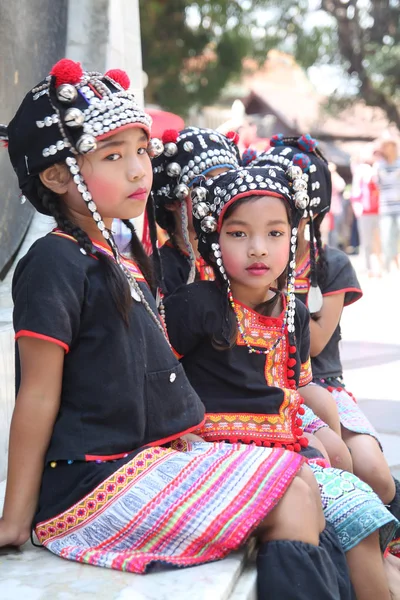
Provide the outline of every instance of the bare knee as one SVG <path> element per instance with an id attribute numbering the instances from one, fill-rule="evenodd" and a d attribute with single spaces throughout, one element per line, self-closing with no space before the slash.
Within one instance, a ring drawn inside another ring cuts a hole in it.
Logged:
<path id="1" fill-rule="evenodd" d="M 319 541 L 319 534 L 323 530 L 325 523 L 321 523 L 321 519 L 316 504 L 314 491 L 302 477 L 296 476 L 290 485 L 285 494 L 280 500 L 278 504 L 261 523 L 257 532 L 262 541 L 281 539 L 286 539 L 306 542 L 318 545 Z"/>
<path id="2" fill-rule="evenodd" d="M 386 464 L 382 466 L 381 462 L 377 460 L 377 464 L 370 463 L 361 469 L 361 474 L 355 473 L 363 480 L 369 484 L 385 505 L 386 504 L 390 504 L 394 498 L 396 490 L 393 478 Z"/>
<path id="3" fill-rule="evenodd" d="M 315 433 L 316 437 L 322 442 L 327 451 L 332 467 L 344 470 L 349 472 L 353 472 L 353 465 L 351 455 L 349 449 L 340 437 L 335 432 L 328 428 L 323 428 Z"/>

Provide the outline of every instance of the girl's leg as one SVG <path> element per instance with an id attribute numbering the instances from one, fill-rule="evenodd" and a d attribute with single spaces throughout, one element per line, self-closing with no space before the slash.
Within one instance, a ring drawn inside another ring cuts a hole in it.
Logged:
<path id="1" fill-rule="evenodd" d="M 333 431 L 328 427 L 324 427 L 315 432 L 315 437 L 321 442 L 326 449 L 332 467 L 351 472 L 353 472 L 353 464 L 350 452 L 344 441 Z"/>
<path id="2" fill-rule="evenodd" d="M 299 541 L 311 544 L 318 545 L 319 541 L 319 535 L 325 527 L 325 521 L 318 486 L 309 467 L 305 465 L 294 479 L 283 497 L 276 506 L 263 521 L 256 532 L 257 536 L 261 541 L 282 540 L 288 540 Z"/>
<path id="3" fill-rule="evenodd" d="M 318 486 L 309 468 L 304 466 L 299 475 L 295 478 L 284 496 L 275 508 L 262 523 L 257 536 L 262 540 L 257 559 L 258 580 L 257 587 L 259 600 L 285 598 L 285 600 L 308 600 L 312 598 L 320 600 L 352 600 L 351 586 L 346 572 L 339 571 L 331 556 L 331 550 L 324 547 L 325 541 L 320 534 L 324 527 L 324 520 Z"/>
<path id="4" fill-rule="evenodd" d="M 367 483 L 368 483 L 380 498 L 384 504 L 390 504 L 394 498 L 396 490 L 394 481 L 385 458 L 375 438 L 369 435 L 354 433 L 342 426 L 342 438 L 350 449 L 353 462 L 353 468 L 354 474 Z"/>
<path id="5" fill-rule="evenodd" d="M 341 434 L 339 414 L 335 400 L 328 390 L 318 385 L 311 384 L 304 387 L 299 390 L 300 394 L 304 400 L 306 405 L 310 407 L 314 413 L 332 429 L 336 433 L 340 436 Z"/>
<path id="6" fill-rule="evenodd" d="M 356 594 L 357 600 L 391 600 L 387 577 L 386 576 L 379 544 L 379 533 L 376 531 L 363 540 L 353 548 L 347 552 L 347 560 L 350 571 L 350 577 Z"/>

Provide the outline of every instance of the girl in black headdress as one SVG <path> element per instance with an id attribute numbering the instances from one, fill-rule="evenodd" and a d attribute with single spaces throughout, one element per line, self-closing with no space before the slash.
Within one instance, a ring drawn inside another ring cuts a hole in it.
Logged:
<path id="1" fill-rule="evenodd" d="M 206 280 L 213 277 L 213 272 L 203 260 L 197 250 L 196 236 L 192 222 L 192 209 L 189 190 L 201 179 L 215 176 L 225 171 L 239 166 L 240 155 L 236 144 L 238 135 L 231 131 L 224 135 L 214 130 L 205 128 L 188 127 L 181 131 L 169 130 L 165 131 L 162 137 L 164 149 L 160 156 L 153 160 L 153 190 L 157 223 L 168 233 L 169 238 L 160 250 L 163 272 L 163 288 L 166 295 L 171 293 L 180 286 L 198 279 Z"/>
<path id="2" fill-rule="evenodd" d="M 206 421 L 198 433 L 206 439 L 286 448 L 297 454 L 309 445 L 302 428 L 302 390 L 311 380 L 309 361 L 309 316 L 305 306 L 294 295 L 295 256 L 298 228 L 301 217 L 299 207 L 307 208 L 309 201 L 307 190 L 308 176 L 298 167 L 291 166 L 287 171 L 275 166 L 266 168 L 254 167 L 230 171 L 208 181 L 192 193 L 194 221 L 202 256 L 214 269 L 216 281 L 201 281 L 182 287 L 166 299 L 166 317 L 171 343 L 178 353 L 190 381 L 206 406 Z M 389 597 L 380 553 L 378 530 L 382 532 L 382 544 L 385 549 L 398 523 L 371 489 L 352 474 L 325 466 L 322 460 L 311 456 L 309 461 L 320 488 L 326 518 L 335 529 L 346 553 L 358 600 Z M 274 281 L 285 279 L 288 266 L 286 294 L 272 287 Z"/>
<path id="3" fill-rule="evenodd" d="M 331 174 L 326 160 L 314 139 L 307 135 L 294 138 L 277 135 L 271 139 L 271 149 L 257 158 L 255 164 L 283 165 L 287 167 L 295 162 L 300 152 L 304 156 L 304 167 L 309 176 L 308 185 L 310 204 L 301 221 L 299 227 L 295 281 L 296 296 L 308 306 L 312 317 L 310 324 L 311 356 L 313 383 L 330 391 L 337 404 L 343 439 L 351 451 L 354 473 L 369 484 L 396 516 L 400 517 L 400 484 L 392 476 L 381 448 L 377 432 L 364 414 L 351 393 L 345 388 L 339 346 L 341 338 L 340 321 L 343 308 L 362 298 L 362 291 L 353 267 L 347 255 L 342 251 L 321 244 L 321 222 L 330 209 L 331 191 Z M 313 409 L 323 420 L 325 407 L 323 401 L 315 394 L 310 400 Z M 392 552 L 400 554 L 400 542 L 391 543 Z M 305 235 L 307 226 L 310 234 Z"/>

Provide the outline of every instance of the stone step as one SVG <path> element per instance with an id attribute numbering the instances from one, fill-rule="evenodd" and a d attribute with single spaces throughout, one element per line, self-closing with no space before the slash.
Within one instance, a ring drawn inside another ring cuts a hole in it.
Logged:
<path id="1" fill-rule="evenodd" d="M 233 553 L 224 560 L 186 569 L 165 569 L 145 575 L 138 575 L 114 571 L 67 561 L 53 555 L 43 548 L 36 548 L 29 542 L 19 550 L 7 552 L 0 550 L 0 600 L 80 600 L 165 600 L 209 600 L 256 600 L 255 591 L 255 566 L 248 560 L 250 546 L 242 551 Z M 0 515 L 2 511 L 5 488 L 5 480 L 0 485 Z"/>

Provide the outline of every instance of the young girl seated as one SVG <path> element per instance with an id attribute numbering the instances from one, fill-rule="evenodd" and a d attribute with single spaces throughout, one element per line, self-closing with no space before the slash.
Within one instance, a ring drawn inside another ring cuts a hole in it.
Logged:
<path id="1" fill-rule="evenodd" d="M 163 134 L 164 152 L 153 161 L 153 190 L 157 223 L 169 234 L 169 239 L 160 250 L 163 272 L 163 286 L 165 294 L 171 293 L 181 285 L 200 279 L 206 280 L 213 276 L 212 270 L 205 264 L 197 250 L 197 243 L 192 221 L 192 209 L 190 197 L 190 189 L 201 176 L 210 177 L 239 166 L 240 155 L 236 144 L 237 134 L 229 131 L 226 136 L 212 129 L 189 127 L 181 131 L 168 130 Z"/>
<path id="2" fill-rule="evenodd" d="M 371 486 L 385 504 L 389 505 L 396 517 L 400 517 L 400 484 L 393 479 L 380 445 L 378 434 L 344 384 L 339 344 L 341 339 L 340 320 L 343 308 L 362 298 L 362 292 L 355 272 L 347 255 L 342 251 L 322 245 L 320 227 L 323 218 L 329 210 L 331 194 L 331 175 L 328 165 L 315 140 L 308 135 L 297 138 L 288 138 L 278 135 L 271 139 L 272 148 L 257 159 L 256 164 L 282 164 L 287 167 L 292 164 L 299 152 L 303 153 L 304 161 L 309 175 L 308 190 L 310 197 L 310 205 L 299 225 L 296 259 L 295 288 L 296 296 L 308 306 L 312 315 L 310 325 L 311 359 L 314 383 L 330 392 L 336 402 L 340 419 L 343 439 L 351 451 L 354 473 Z M 325 406 L 320 397 L 315 396 L 316 400 L 312 408 L 323 420 Z M 305 235 L 307 224 L 309 228 L 309 236 Z"/>
<path id="3" fill-rule="evenodd" d="M 309 315 L 303 304 L 294 297 L 294 278 L 297 231 L 302 212 L 308 204 L 307 178 L 297 166 L 288 170 L 288 179 L 282 169 L 257 167 L 231 171 L 205 182 L 205 186 L 192 193 L 194 220 L 202 256 L 214 269 L 216 281 L 198 282 L 182 287 L 166 301 L 167 326 L 173 347 L 182 356 L 181 360 L 190 381 L 206 406 L 206 421 L 198 433 L 206 439 L 286 448 L 296 453 L 306 446 L 300 420 L 302 398 L 296 387 L 311 382 L 309 354 Z M 384 548 L 397 525 L 396 521 L 370 488 L 352 474 L 312 463 L 312 467 L 320 487 L 326 517 L 334 526 L 347 554 L 357 599 L 389 597 L 380 553 L 378 530 L 385 525 Z M 282 281 L 288 264 L 289 270 L 286 296 L 270 286 L 275 281 Z"/>
<path id="4" fill-rule="evenodd" d="M 16 268 L 13 284 L 16 341 L 17 397 L 11 426 L 7 485 L 3 516 L 0 520 L 0 547 L 26 543 L 33 527 L 41 544 L 64 559 L 143 574 L 154 565 L 191 566 L 223 558 L 254 534 L 259 539 L 259 597 L 305 599 L 311 597 L 331 600 L 352 598 L 341 547 L 325 524 L 315 479 L 300 455 L 280 449 L 207 443 L 189 433 L 203 424 L 205 409 L 172 352 L 154 300 L 155 288 L 149 286 L 148 266 L 137 238 L 133 236 L 132 261 L 119 254 L 110 229 L 114 218 L 125 220 L 139 216 L 145 208 L 152 181 L 150 157 L 155 145 L 149 144 L 150 120 L 128 91 L 128 75 L 118 70 L 101 73 L 83 72 L 79 64 L 64 59 L 55 65 L 49 75 L 27 94 L 8 128 L 2 128 L 1 136 L 9 139 L 9 153 L 22 192 L 40 212 L 54 217 L 58 228 L 35 243 Z"/>

